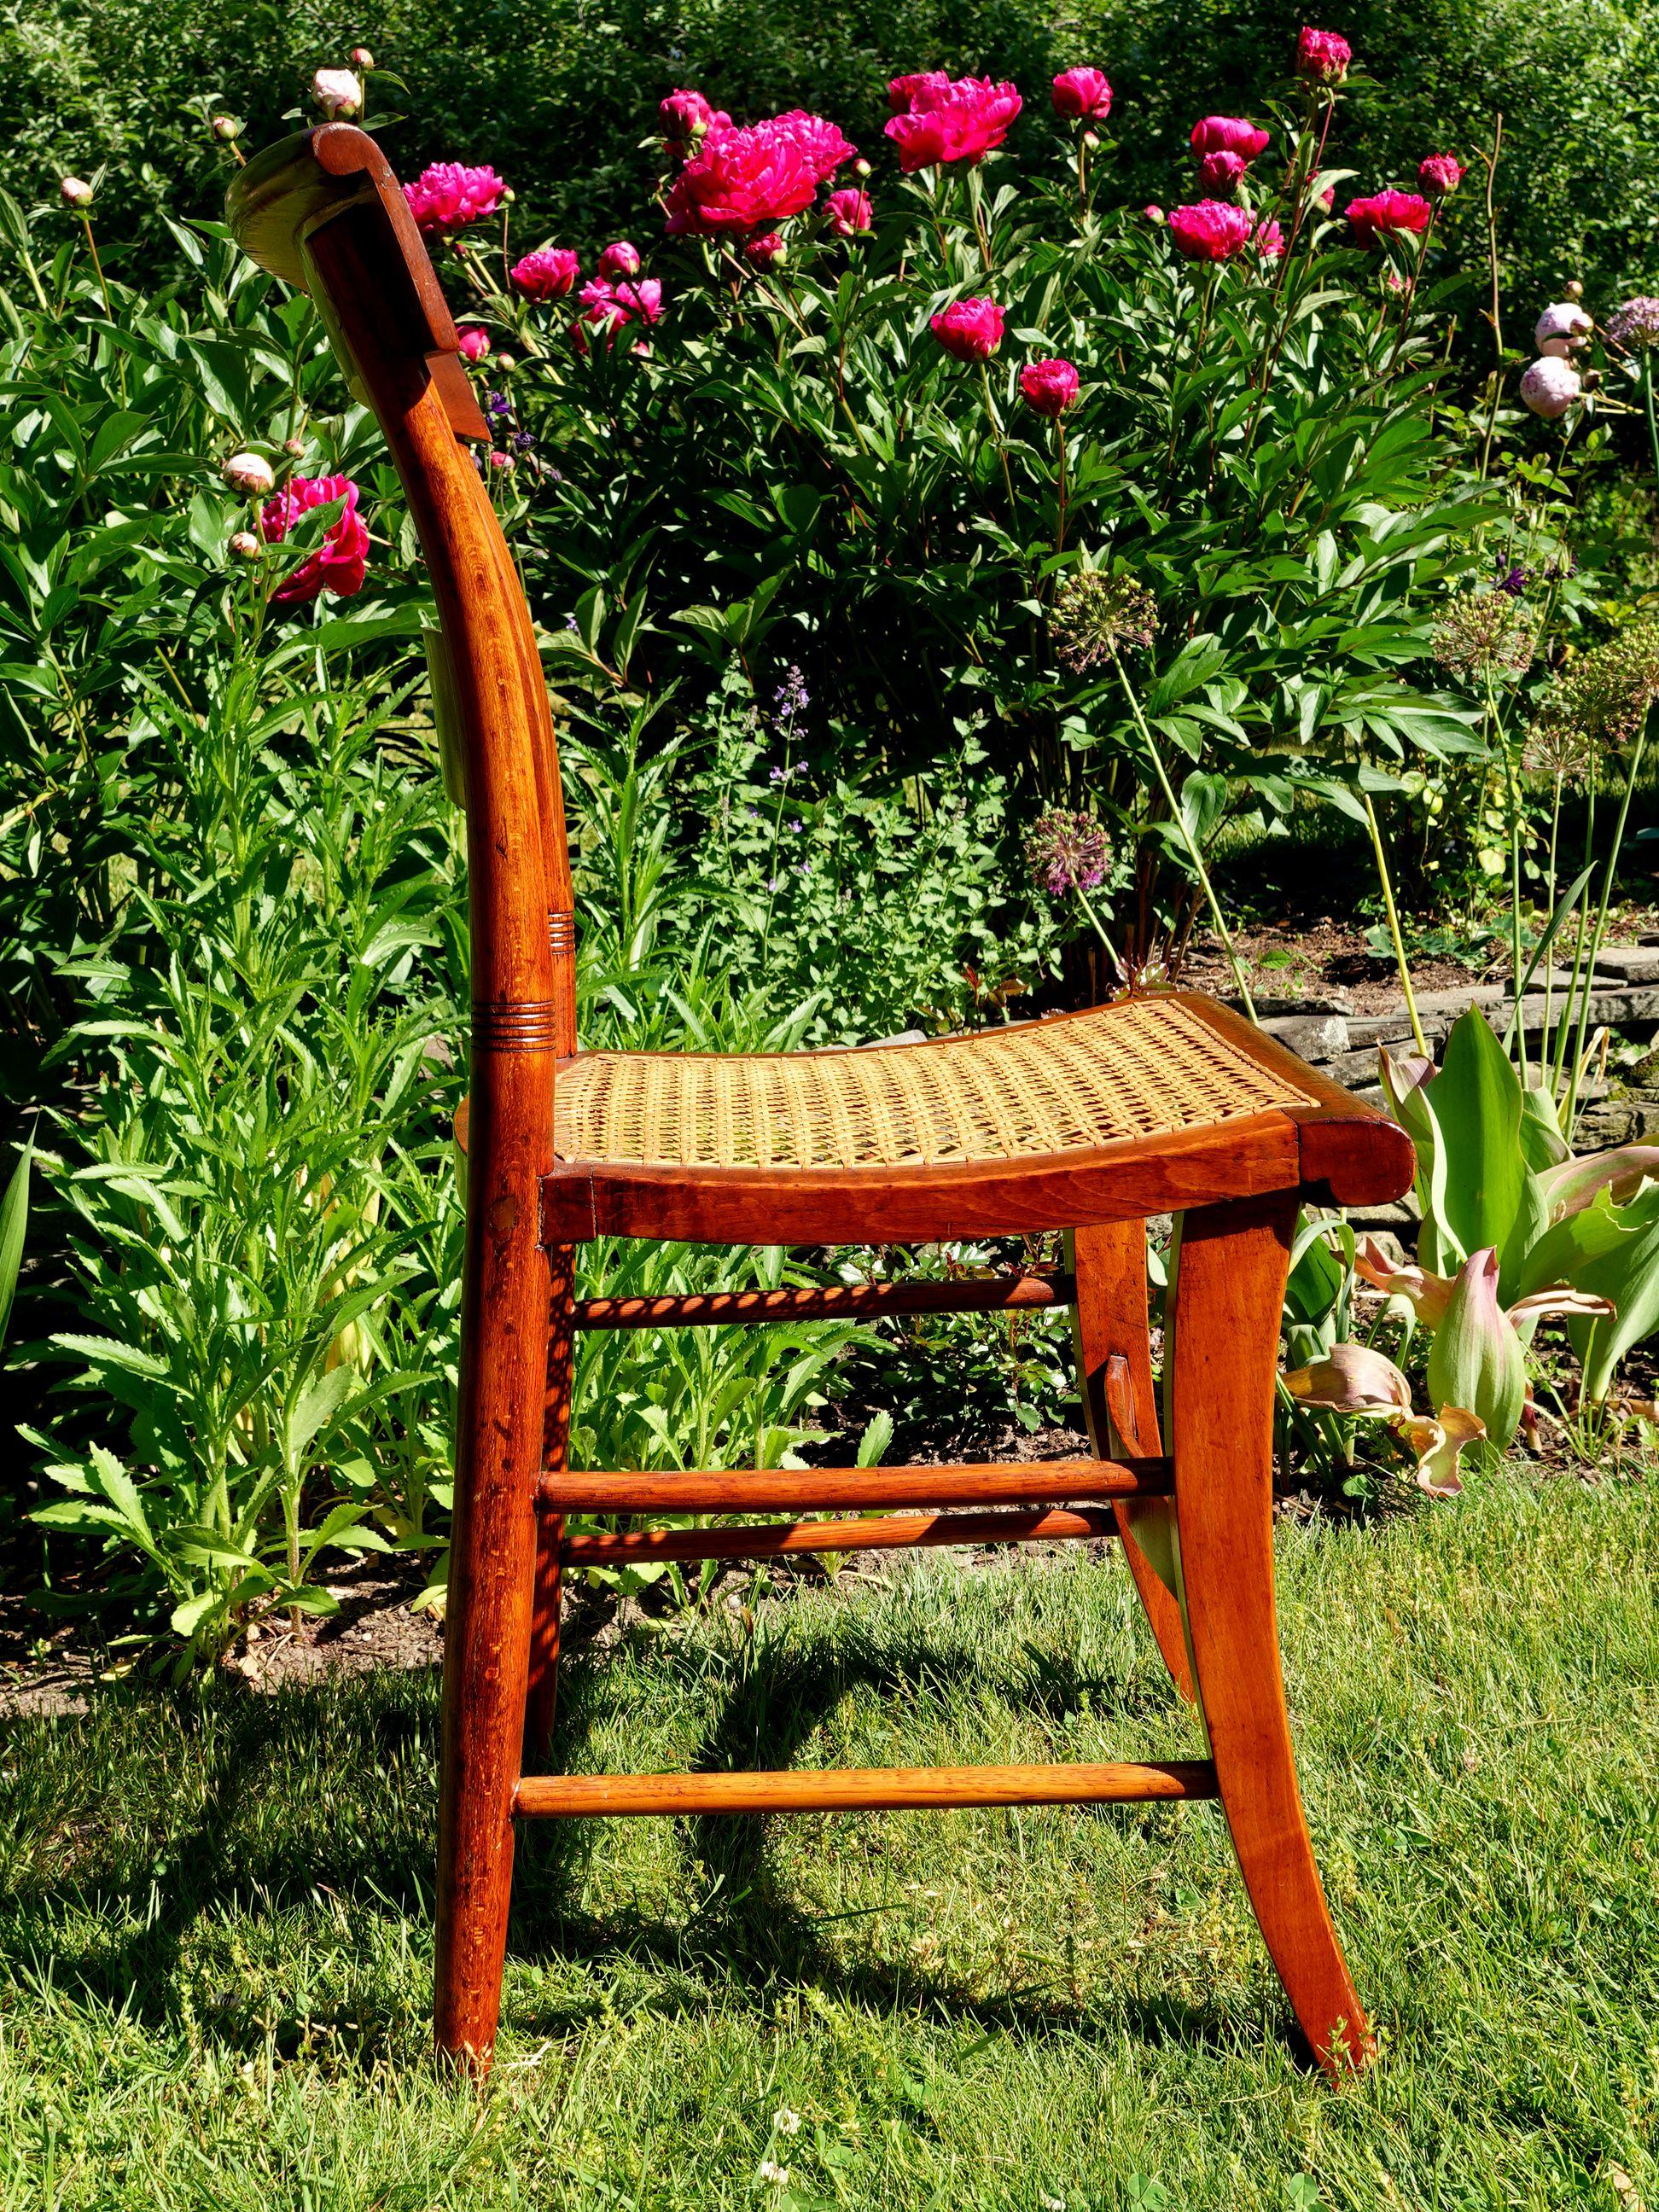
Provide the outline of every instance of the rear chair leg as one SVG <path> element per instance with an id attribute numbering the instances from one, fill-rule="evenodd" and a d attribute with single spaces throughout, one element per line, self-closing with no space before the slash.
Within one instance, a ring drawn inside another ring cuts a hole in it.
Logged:
<path id="1" fill-rule="evenodd" d="M 1090 1437 L 1097 1456 L 1159 1456 L 1162 1453 L 1151 1355 L 1146 1287 L 1145 1223 L 1138 1220 L 1079 1228 L 1070 1235 L 1070 1259 L 1076 1282 L 1074 1333 L 1077 1364 Z M 1173 1591 L 1173 1508 L 1162 1499 L 1119 1503 L 1114 1509 L 1125 1557 L 1167 1668 L 1182 1696 L 1193 1701 L 1194 1692 L 1181 1611 Z"/>
<path id="2" fill-rule="evenodd" d="M 1169 1303 L 1167 1368 L 1180 1569 L 1196 1682 L 1223 1802 L 1249 1899 L 1297 2019 L 1322 2065 L 1332 2075 L 1368 2061 L 1373 2044 L 1327 1907 L 1300 1798 L 1283 1689 L 1275 1612 L 1272 1538 L 1272 1432 L 1280 1313 L 1297 1201 L 1291 1195 L 1196 1209 L 1183 1218 Z"/>
<path id="3" fill-rule="evenodd" d="M 525 1734 L 526 1767 L 543 1763 L 550 1738 L 556 1711 L 557 1671 L 560 1656 L 564 1516 L 545 1515 L 539 1520 Z M 551 1297 L 542 1459 L 544 1469 L 562 1473 L 568 1470 L 568 1443 L 572 1412 L 574 1331 L 574 1247 L 562 1246 L 549 1250 Z"/>
<path id="4" fill-rule="evenodd" d="M 550 1072 L 519 1055 L 480 1074 L 476 1028 L 461 1380 L 449 1589 L 446 1613 L 435 1952 L 434 2039 L 438 2049 L 480 2077 L 489 2069 L 498 2020 L 511 1892 L 514 1791 L 520 1773 L 537 1536 L 535 1501 L 549 1313 L 547 1264 L 536 1243 L 536 1155 L 517 1131 L 551 1127 Z"/>

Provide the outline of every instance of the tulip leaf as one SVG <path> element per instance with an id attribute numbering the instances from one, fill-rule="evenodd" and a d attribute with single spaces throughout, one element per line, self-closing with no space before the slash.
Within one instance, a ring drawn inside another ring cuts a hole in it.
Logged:
<path id="1" fill-rule="evenodd" d="M 1451 1256 L 1459 1261 L 1491 1246 L 1511 1266 L 1510 1244 L 1518 1225 L 1536 1234 L 1548 1218 L 1521 1150 L 1522 1087 L 1517 1075 L 1492 1031 L 1477 1011 L 1469 1010 L 1455 1024 L 1448 1040 L 1441 1070 L 1422 1095 L 1436 1125 L 1437 1167 L 1443 1166 L 1443 1188 L 1437 1188 L 1439 1218 L 1456 1249 Z M 1449 1272 L 1443 1255 L 1438 1272 Z"/>

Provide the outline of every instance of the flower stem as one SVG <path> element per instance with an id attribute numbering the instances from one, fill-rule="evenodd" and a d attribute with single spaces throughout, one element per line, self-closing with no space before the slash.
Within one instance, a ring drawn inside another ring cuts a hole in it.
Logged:
<path id="1" fill-rule="evenodd" d="M 1244 1008 L 1253 1023 L 1256 1018 L 1255 1006 L 1234 941 L 1224 921 L 1201 854 L 1188 828 L 1155 743 L 1148 729 L 1127 675 L 1114 645 L 1111 650 L 1113 662 L 1136 727 L 1146 747 L 1176 827 L 1206 898 L 1214 928 L 1224 947 Z"/>
<path id="2" fill-rule="evenodd" d="M 1000 416 L 991 391 L 987 362 L 981 360 L 979 366 L 985 401 L 1000 463 L 1009 510 L 1010 529 L 1014 527 L 1016 517 L 1016 504 L 1008 460 L 1006 445 Z"/>
<path id="3" fill-rule="evenodd" d="M 1659 422 L 1656 422 L 1653 357 L 1650 350 L 1645 357 L 1644 384 L 1645 410 L 1655 472 L 1656 485 L 1659 487 Z"/>
<path id="4" fill-rule="evenodd" d="M 1066 459 L 1063 424 L 1060 418 L 1055 417 L 1057 453 L 1057 513 L 1055 549 L 1056 556 L 1063 553 L 1067 507 Z"/>
<path id="5" fill-rule="evenodd" d="M 1371 793 L 1361 793 L 1371 839 L 1388 924 L 1414 1041 L 1424 1057 L 1430 1057 L 1429 1048 L 1421 1026 L 1378 818 Z"/>
<path id="6" fill-rule="evenodd" d="M 1589 950 L 1587 971 L 1584 976 L 1564 1124 L 1564 1135 L 1571 1146 L 1585 1049 L 1595 968 L 1602 944 L 1633 790 L 1639 769 L 1646 737 L 1645 717 L 1633 745 L 1602 886 L 1601 896 Z"/>
<path id="7" fill-rule="evenodd" d="M 1085 890 L 1079 883 L 1073 887 L 1119 980 L 1124 980 L 1127 974 L 1124 963 L 1111 942 Z"/>

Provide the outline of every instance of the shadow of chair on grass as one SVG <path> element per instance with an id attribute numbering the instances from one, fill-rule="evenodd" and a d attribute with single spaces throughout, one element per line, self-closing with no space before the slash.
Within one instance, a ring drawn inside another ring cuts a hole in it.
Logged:
<path id="1" fill-rule="evenodd" d="M 840 1946 L 828 1931 L 845 1921 L 908 1907 L 908 1898 L 846 1913 L 813 1914 L 780 1849 L 781 1820 L 746 1814 L 686 1819 L 687 1916 L 669 1920 L 619 1893 L 611 1905 L 576 1909 L 605 1824 L 585 1820 L 536 1821 L 519 1839 L 509 1957 L 536 1961 L 554 1954 L 592 1963 L 628 1959 L 665 1975 L 667 2010 L 705 2011 L 717 1985 L 770 2000 L 794 1988 L 881 2013 L 942 2014 L 1019 2038 L 1117 2027 L 1150 2045 L 1221 2043 L 1223 2025 L 1216 2007 L 1132 1991 L 1127 1959 L 1119 1987 L 1082 1996 L 1053 1979 L 988 1996 L 949 1974 Z M 966 1650 L 940 1650 L 920 1640 L 898 1652 L 848 1625 L 830 1652 L 773 1637 L 742 1667 L 688 1764 L 696 1772 L 795 1766 L 849 1696 L 890 1711 L 911 1711 L 919 1695 L 986 1680 L 984 1662 Z M 1079 1667 L 1073 1655 L 1026 1645 L 1018 1689 L 1021 1711 L 1043 1711 L 1053 1723 L 1085 1711 L 1132 1735 L 1135 1723 L 1186 1712 L 1162 1674 L 1142 1663 L 1121 1678 Z M 544 1767 L 577 1771 L 604 1717 L 605 1675 L 614 1656 L 581 1648 L 561 1659 L 561 1711 Z M 1162 1864 L 1170 1832 L 1190 1808 L 1158 1804 L 1040 1808 L 1147 1838 L 1149 1869 Z M 567 2008 L 546 2002 L 520 2023 L 527 2032 L 556 2038 L 575 2030 L 597 2006 L 578 2000 Z M 798 1816 L 820 1822 L 828 1851 L 837 1824 L 871 1814 Z M 921 1817 L 958 1820 L 982 1816 L 960 1811 Z"/>

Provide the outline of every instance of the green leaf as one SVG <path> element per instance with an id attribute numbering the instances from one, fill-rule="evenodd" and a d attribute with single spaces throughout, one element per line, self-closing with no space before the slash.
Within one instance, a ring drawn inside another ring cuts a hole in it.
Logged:
<path id="1" fill-rule="evenodd" d="M 9 1182 L 3 1200 L 0 1201 L 0 1346 L 3 1346 L 9 1319 L 22 1260 L 28 1212 L 32 1164 L 34 1157 L 33 1134 L 30 1134 Z"/>
<path id="2" fill-rule="evenodd" d="M 1505 1256 L 1532 1178 L 1521 1151 L 1522 1085 L 1498 1041 L 1479 1012 L 1472 1009 L 1459 1018 L 1450 1033 L 1439 1073 L 1422 1095 L 1436 1127 L 1437 1148 L 1444 1164 L 1442 1224 L 1454 1243 L 1458 1261 L 1488 1246 Z M 1546 1217 L 1540 1194 L 1528 1212 L 1540 1224 Z M 1501 1293 L 1506 1305 L 1515 1295 L 1511 1284 Z"/>

